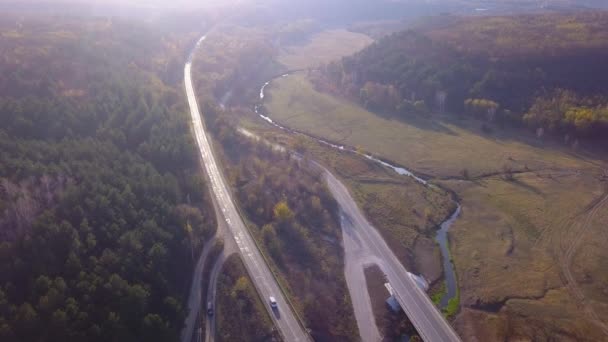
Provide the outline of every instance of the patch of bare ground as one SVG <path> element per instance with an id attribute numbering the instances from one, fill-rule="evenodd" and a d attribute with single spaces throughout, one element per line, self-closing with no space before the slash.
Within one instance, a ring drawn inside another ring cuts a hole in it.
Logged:
<path id="1" fill-rule="evenodd" d="M 414 269 L 419 271 L 430 284 L 439 284 L 439 282 L 442 278 L 442 270 L 440 250 L 437 247 L 436 242 L 428 238 L 419 236 L 414 243 L 414 253 L 415 257 L 414 262 L 415 264 Z"/>

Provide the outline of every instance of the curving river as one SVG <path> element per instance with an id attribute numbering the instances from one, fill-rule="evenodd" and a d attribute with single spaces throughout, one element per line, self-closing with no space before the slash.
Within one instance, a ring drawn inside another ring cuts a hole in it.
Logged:
<path id="1" fill-rule="evenodd" d="M 351 147 L 333 143 L 281 125 L 272 120 L 265 111 L 263 106 L 266 87 L 274 80 L 280 78 L 289 76 L 291 73 L 285 73 L 263 84 L 260 90 L 260 102 L 254 108 L 255 113 L 262 119 L 274 126 L 289 133 L 294 134 L 302 135 L 315 140 L 322 144 L 326 145 L 346 153 L 353 153 L 364 157 L 392 170 L 400 175 L 411 177 L 416 181 L 421 184 L 428 187 L 435 187 L 436 185 L 430 183 L 414 174 L 414 173 L 403 167 L 395 165 L 377 158 L 369 154 L 363 153 Z M 446 288 L 446 291 L 440 302 L 440 308 L 444 309 L 448 305 L 449 301 L 457 295 L 457 281 L 453 263 L 450 256 L 448 241 L 448 232 L 450 228 L 459 216 L 461 211 L 460 203 L 456 202 L 457 207 L 453 214 L 445 221 L 441 224 L 435 238 L 440 247 Z"/>

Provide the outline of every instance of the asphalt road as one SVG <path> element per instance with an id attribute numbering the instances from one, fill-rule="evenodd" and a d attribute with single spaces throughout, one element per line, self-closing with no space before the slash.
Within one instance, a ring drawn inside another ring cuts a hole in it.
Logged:
<path id="1" fill-rule="evenodd" d="M 200 309 L 202 285 L 202 275 L 205 262 L 210 251 L 215 241 L 215 237 L 208 241 L 205 245 L 194 270 L 194 272 L 191 287 L 187 304 L 188 306 L 188 315 L 185 321 L 180 340 L 183 342 L 190 342 L 195 328 L 197 326 L 196 322 Z"/>
<path id="2" fill-rule="evenodd" d="M 397 299 L 425 342 L 461 341 L 459 337 L 428 296 L 416 283 L 412 276 L 403 266 L 378 232 L 367 220 L 346 188 L 329 170 L 315 161 L 307 159 L 313 166 L 318 168 L 322 171 L 329 189 L 341 208 L 341 226 L 343 234 L 343 243 L 345 255 L 345 276 L 355 315 L 361 339 L 365 342 L 379 342 L 382 338 L 376 324 L 364 274 L 364 268 L 371 265 L 378 265 L 385 274 L 397 295 Z M 250 132 L 241 132 L 257 139 L 261 139 Z M 292 153 L 295 158 L 302 160 L 302 156 L 297 153 Z M 265 142 L 278 148 L 283 148 L 267 141 Z"/>
<path id="3" fill-rule="evenodd" d="M 360 281 L 362 265 L 375 263 L 383 270 L 397 295 L 398 300 L 410 320 L 414 325 L 424 341 L 430 342 L 441 341 L 461 341 L 458 336 L 424 291 L 420 289 L 386 243 L 377 230 L 368 222 L 343 184 L 326 169 L 325 176 L 328 187 L 343 211 L 342 224 L 345 253 L 347 257 L 346 276 L 347 280 Z M 360 320 L 368 320 L 370 305 L 362 300 L 361 290 L 355 289 L 354 295 L 352 288 L 358 285 L 348 282 L 361 335 L 363 341 L 378 341 L 377 328 L 366 327 L 367 322 L 360 322 Z"/>
<path id="4" fill-rule="evenodd" d="M 218 226 L 215 234 L 205 245 L 194 270 L 192 282 L 187 303 L 188 309 L 188 314 L 185 321 L 180 340 L 181 342 L 202 341 L 203 337 L 201 331 L 195 331 L 199 325 L 197 319 L 206 321 L 206 339 L 208 342 L 210 333 L 212 342 L 215 335 L 215 330 L 209 331 L 209 327 L 215 328 L 214 316 L 210 317 L 206 315 L 206 303 L 210 300 L 215 301 L 215 289 L 218 273 L 226 258 L 237 250 L 234 242 L 224 222 L 218 219 Z M 222 239 L 224 247 L 222 253 L 217 258 L 209 278 L 206 280 L 202 279 L 205 265 L 210 253 L 218 239 Z M 216 217 L 221 218 L 221 212 L 217 203 L 213 200 Z M 205 281 L 208 283 L 208 291 L 204 298 L 202 292 L 202 287 Z M 199 335 L 193 340 L 193 333 Z M 214 291 L 210 291 L 213 286 Z"/>
<path id="5" fill-rule="evenodd" d="M 196 139 L 210 183 L 212 192 L 221 210 L 222 216 L 218 219 L 224 219 L 235 241 L 249 275 L 262 299 L 267 303 L 266 307 L 277 327 L 286 341 L 309 341 L 308 335 L 299 324 L 272 274 L 242 220 L 231 197 L 229 189 L 225 181 L 214 156 L 210 140 L 207 136 L 196 99 L 191 75 L 192 59 L 192 54 L 185 66 L 185 87 L 192 118 L 193 127 Z M 280 314 L 276 314 L 268 305 L 269 296 L 274 296 L 278 304 Z M 197 46 L 205 40 L 206 35 L 198 41 Z"/>
<path id="6" fill-rule="evenodd" d="M 213 306 L 214 311 L 216 311 L 216 303 L 217 283 L 217 279 L 222 269 L 223 264 L 226 260 L 232 253 L 227 253 L 223 251 L 218 257 L 216 261 L 213 266 L 209 279 L 209 284 L 207 294 L 207 300 L 204 304 L 211 302 Z M 216 334 L 215 313 L 211 317 L 205 312 L 207 318 L 205 328 L 206 326 L 205 339 L 206 342 L 214 342 Z"/>
<path id="7" fill-rule="evenodd" d="M 417 284 L 388 246 L 380 234 L 367 220 L 360 210 L 345 186 L 327 169 L 314 161 L 310 161 L 322 170 L 325 176 L 328 187 L 333 196 L 340 205 L 342 212 L 341 222 L 343 234 L 343 241 L 345 252 L 345 276 L 353 304 L 355 316 L 362 340 L 373 342 L 380 340 L 381 336 L 375 323 L 363 271 L 364 266 L 375 264 L 379 266 L 386 275 L 396 294 L 396 298 L 424 341 L 430 342 L 441 341 L 460 341 L 459 337 L 425 292 Z M 270 118 L 259 115 L 264 119 L 276 127 L 293 132 L 295 131 L 275 123 Z M 270 83 L 268 82 L 261 89 L 260 98 L 264 99 L 264 88 Z"/>
<path id="8" fill-rule="evenodd" d="M 374 260 L 370 254 L 368 248 L 358 239 L 357 235 L 347 231 L 352 231 L 352 224 L 348 222 L 344 214 L 341 212 L 341 223 L 343 235 L 343 242 L 345 253 L 345 277 L 349 291 L 360 336 L 362 341 L 367 342 L 381 341 L 381 336 L 376 323 L 370 296 L 366 282 L 364 268 L 368 265 L 375 264 L 379 264 L 378 260 Z"/>

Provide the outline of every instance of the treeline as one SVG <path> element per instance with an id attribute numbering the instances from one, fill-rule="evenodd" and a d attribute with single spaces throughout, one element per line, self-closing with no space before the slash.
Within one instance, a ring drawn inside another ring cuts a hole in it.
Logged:
<path id="1" fill-rule="evenodd" d="M 17 48 L 4 49 L 0 69 L 9 70 L 16 87 L 0 87 L 0 261 L 0 341 L 174 341 L 178 339 L 186 312 L 184 306 L 194 261 L 204 241 L 216 228 L 188 125 L 188 117 L 180 88 L 170 88 L 160 79 L 165 74 L 152 59 L 174 50 L 158 42 L 138 38 L 154 36 L 149 27 L 100 20 L 28 21 L 22 23 L 14 18 L 1 24 L 12 28 L 0 37 L 0 46 Z"/>
<path id="2" fill-rule="evenodd" d="M 321 77 L 316 79 L 317 86 L 327 91 L 337 92 L 355 99 L 368 108 L 379 112 L 406 117 L 413 114 L 427 116 L 434 112 L 465 113 L 485 120 L 524 125 L 550 132 L 579 137 L 602 137 L 608 129 L 606 110 L 608 106 L 608 67 L 605 61 L 608 57 L 608 12 L 590 13 L 583 12 L 572 15 L 561 14 L 491 18 L 468 18 L 393 34 L 379 41 L 357 54 L 326 66 Z M 560 107 L 558 111 L 546 110 L 549 104 Z"/>
<path id="3" fill-rule="evenodd" d="M 608 105 L 601 105 L 597 103 L 606 103 L 606 99 L 599 97 L 594 98 L 590 97 L 582 97 L 571 91 L 561 89 L 557 89 L 552 93 L 536 98 L 534 102 L 523 118 L 525 122 L 538 127 L 545 127 L 553 131 L 559 130 L 566 131 L 571 128 L 575 128 L 578 133 L 586 133 L 596 136 L 600 136 L 605 133 L 608 126 Z M 569 139 L 567 134 L 564 139 Z"/>
<path id="4" fill-rule="evenodd" d="M 249 220 L 253 223 L 252 232 L 265 254 L 269 256 L 273 267 L 285 281 L 297 308 L 302 314 L 316 341 L 351 341 L 357 339 L 357 329 L 344 276 L 343 252 L 341 246 L 342 239 L 337 204 L 326 187 L 320 173 L 301 161 L 296 160 L 284 151 L 279 150 L 261 141 L 255 141 L 237 132 L 230 122 L 230 115 L 208 104 L 204 110 L 207 122 L 211 125 L 210 129 L 223 148 L 223 157 L 228 168 L 228 180 L 232 185 L 239 202 Z"/>

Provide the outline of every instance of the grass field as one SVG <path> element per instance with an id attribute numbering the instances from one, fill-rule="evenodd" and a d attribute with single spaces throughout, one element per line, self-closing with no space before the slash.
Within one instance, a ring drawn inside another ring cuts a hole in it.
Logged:
<path id="1" fill-rule="evenodd" d="M 450 231 L 450 244 L 459 280 L 462 310 L 454 323 L 464 339 L 494 340 L 519 339 L 547 340 L 552 337 L 583 340 L 601 340 L 606 338 L 601 322 L 608 321 L 608 266 L 602 262 L 608 255 L 604 247 L 608 242 L 605 224 L 608 217 L 608 201 L 601 202 L 606 190 L 605 181 L 601 181 L 601 170 L 606 164 L 598 158 L 584 158 L 556 144 L 544 142 L 532 137 L 498 128 L 490 135 L 481 133 L 479 121 L 457 120 L 437 115 L 430 119 L 414 118 L 409 121 L 401 121 L 377 115 L 346 101 L 315 91 L 304 75 L 295 75 L 275 81 L 270 85 L 267 106 L 270 117 L 283 125 L 337 142 L 356 147 L 398 163 L 432 178 L 459 196 L 463 209 L 462 214 Z M 374 224 L 396 210 L 403 212 L 415 209 L 415 204 L 394 198 L 384 203 L 371 196 L 380 210 L 365 210 Z M 352 177 L 351 190 L 365 189 L 367 193 L 380 188 Z M 400 192 L 388 186 L 382 193 L 386 196 Z M 511 179 L 503 174 L 506 169 L 515 171 Z M 464 180 L 464 169 L 470 175 Z"/>
<path id="2" fill-rule="evenodd" d="M 434 240 L 436 227 L 454 210 L 454 205 L 448 194 L 442 191 L 426 188 L 409 177 L 399 176 L 394 172 L 353 154 L 345 154 L 315 143 L 307 145 L 307 153 L 314 159 L 323 162 L 344 182 L 360 207 L 373 225 L 378 228 L 391 248 L 407 268 L 414 273 L 421 274 L 433 284 L 442 278 L 442 270 L 440 262 L 440 251 Z"/>
<path id="3" fill-rule="evenodd" d="M 508 325 L 507 336 L 520 338 L 534 336 L 541 340 L 557 336 L 575 336 L 579 339 L 601 340 L 603 336 L 587 317 L 579 299 L 572 296 L 572 290 L 564 280 L 564 265 L 563 255 L 575 239 L 575 235 L 583 233 L 577 223 L 584 221 L 590 203 L 602 196 L 603 190 L 593 176 L 572 174 L 559 177 L 551 172 L 517 175 L 514 181 L 506 181 L 500 177 L 494 177 L 477 182 L 450 181 L 443 183 L 457 192 L 462 199 L 463 213 L 451 231 L 452 253 L 458 270 L 462 304 L 467 308 L 480 310 L 473 315 L 471 310 L 464 310 L 461 319 L 478 326 L 478 332 L 484 330 L 477 321 L 481 313 L 496 312 L 495 322 Z M 598 249 L 599 245 L 608 243 L 608 239 L 601 232 L 604 228 L 599 220 L 591 225 L 579 252 L 572 260 L 575 267 L 574 276 L 583 288 L 587 301 L 598 313 L 600 317 L 606 317 L 606 271 L 604 263 L 597 263 L 608 255 L 605 250 Z M 535 327 L 535 335 L 528 335 L 530 326 Z M 560 321 L 560 325 L 552 325 L 553 321 Z"/>
<path id="4" fill-rule="evenodd" d="M 482 174 L 502 171 L 504 167 L 508 166 L 515 170 L 536 170 L 554 168 L 579 168 L 582 164 L 580 160 L 553 148 L 547 148 L 534 138 L 515 136 L 511 133 L 499 131 L 491 136 L 481 134 L 479 122 L 471 120 L 456 120 L 438 117 L 432 120 L 420 118 L 413 118 L 407 122 L 377 115 L 349 102 L 316 91 L 304 75 L 299 74 L 277 80 L 269 86 L 269 100 L 266 105 L 273 119 L 290 127 L 337 142 L 360 147 L 369 152 L 407 166 L 421 174 L 437 177 L 459 177 L 466 168 L 472 177 Z"/>
<path id="5" fill-rule="evenodd" d="M 360 33 L 356 33 L 341 29 L 333 30 L 323 31 L 314 35 L 307 41 L 301 44 L 285 46 L 281 50 L 278 61 L 290 69 L 300 69 L 317 67 L 322 64 L 327 63 L 345 56 L 350 55 L 364 48 L 372 42 L 372 38 Z"/>

